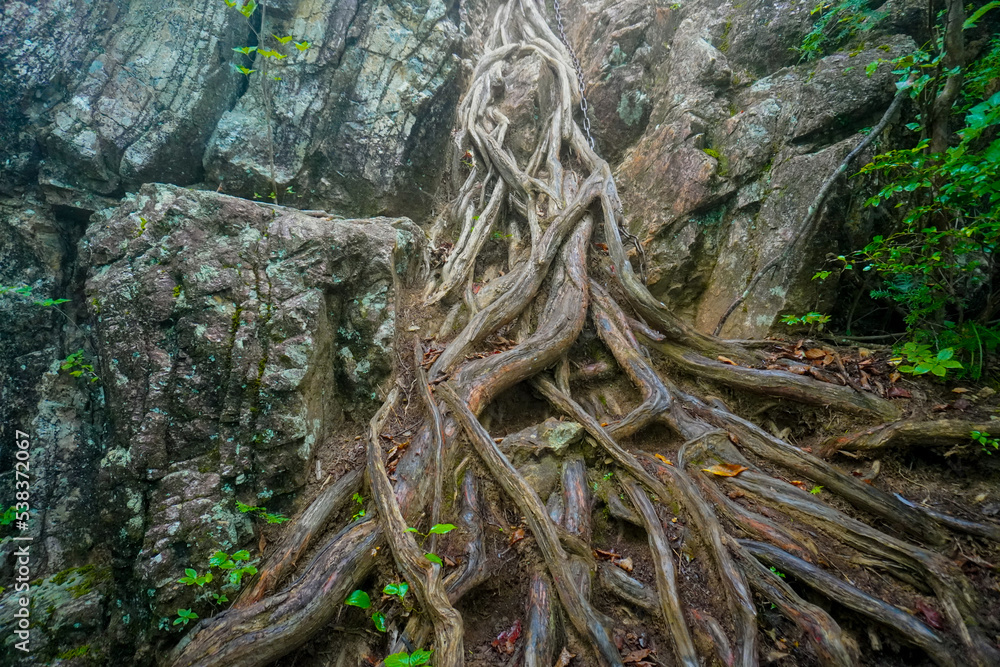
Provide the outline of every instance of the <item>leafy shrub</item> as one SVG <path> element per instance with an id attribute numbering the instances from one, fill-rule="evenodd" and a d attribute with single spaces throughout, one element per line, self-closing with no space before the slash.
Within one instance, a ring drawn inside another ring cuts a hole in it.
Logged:
<path id="1" fill-rule="evenodd" d="M 972 430 L 969 436 L 975 441 L 981 444 L 984 452 L 991 455 L 994 452 L 990 449 L 992 446 L 992 450 L 1000 450 L 1000 439 L 993 437 L 987 432 L 983 432 Z"/>
<path id="2" fill-rule="evenodd" d="M 953 358 L 955 351 L 951 348 L 945 348 L 934 352 L 930 345 L 911 342 L 905 344 L 901 351 L 909 363 L 897 366 L 900 372 L 916 375 L 920 375 L 929 373 L 939 377 L 945 377 L 949 369 L 959 369 L 963 368 L 962 364 Z"/>
<path id="3" fill-rule="evenodd" d="M 865 32 L 871 29 L 883 18 L 888 15 L 888 11 L 879 11 L 870 9 L 868 0 L 843 0 L 839 2 L 820 1 L 810 13 L 818 18 L 812 29 L 803 39 L 801 46 L 794 48 L 800 55 L 802 60 L 811 60 L 818 58 L 839 47 L 850 38 L 861 32 Z"/>

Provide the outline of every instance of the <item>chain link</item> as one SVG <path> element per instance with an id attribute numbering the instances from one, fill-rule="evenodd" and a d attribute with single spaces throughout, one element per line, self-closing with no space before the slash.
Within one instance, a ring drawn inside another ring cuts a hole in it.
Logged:
<path id="1" fill-rule="evenodd" d="M 596 148 L 591 131 L 591 123 L 589 115 L 589 107 L 586 95 L 586 86 L 583 71 L 580 62 L 568 40 L 566 33 L 560 4 L 559 0 L 553 0 L 556 21 L 560 38 L 572 59 L 577 77 L 580 95 L 580 106 L 583 116 L 583 128 L 592 150 Z M 638 237 L 630 233 L 622 223 L 617 225 L 624 236 L 633 243 L 637 253 L 641 279 L 645 282 L 646 278 L 646 264 L 644 251 Z M 616 195 L 618 213 L 622 218 L 621 222 L 624 223 L 624 212 L 620 201 Z"/>
<path id="2" fill-rule="evenodd" d="M 591 132 L 591 122 L 589 116 L 589 107 L 586 95 L 586 86 L 583 72 L 581 64 L 568 40 L 566 33 L 559 0 L 553 0 L 556 20 L 560 38 L 572 59 L 575 69 L 577 77 L 580 96 L 580 107 L 583 117 L 583 128 L 592 150 L 596 147 Z"/>

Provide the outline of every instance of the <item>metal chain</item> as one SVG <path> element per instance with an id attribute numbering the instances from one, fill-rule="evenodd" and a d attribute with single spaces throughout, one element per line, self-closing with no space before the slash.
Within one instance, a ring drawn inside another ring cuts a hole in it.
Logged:
<path id="1" fill-rule="evenodd" d="M 559 0 L 553 0 L 556 20 L 560 38 L 572 59 L 577 76 L 580 95 L 580 106 L 583 116 L 583 128 L 592 150 L 596 148 L 591 131 L 591 124 L 589 116 L 589 107 L 586 95 L 586 86 L 583 71 L 580 62 L 568 40 L 566 33 Z M 625 237 L 631 241 L 636 249 L 639 261 L 639 270 L 642 281 L 646 281 L 646 267 L 645 254 L 637 236 L 630 233 L 623 225 L 619 223 L 618 227 Z M 618 204 L 618 212 L 622 217 L 622 223 L 624 222 L 624 212 L 619 199 Z"/>
<path id="2" fill-rule="evenodd" d="M 566 33 L 559 0 L 553 0 L 556 20 L 560 38 L 572 59 L 576 71 L 580 96 L 580 106 L 583 116 L 583 128 L 592 150 L 596 147 L 591 132 L 591 124 L 589 116 L 589 107 L 586 95 L 586 86 L 583 71 L 580 62 L 568 40 Z"/>

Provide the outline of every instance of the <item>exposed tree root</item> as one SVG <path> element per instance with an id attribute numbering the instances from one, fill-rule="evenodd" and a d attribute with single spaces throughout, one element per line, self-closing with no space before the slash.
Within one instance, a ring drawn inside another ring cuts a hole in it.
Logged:
<path id="1" fill-rule="evenodd" d="M 270 592 L 295 565 L 300 557 L 332 517 L 350 502 L 352 495 L 360 489 L 362 480 L 362 471 L 357 469 L 347 473 L 331 486 L 324 490 L 296 520 L 290 531 L 259 569 L 259 576 L 254 580 L 253 585 L 246 588 L 233 605 L 237 609 L 245 608 L 251 604 L 257 602 Z"/>
<path id="2" fill-rule="evenodd" d="M 876 622 L 891 628 L 910 644 L 922 648 L 939 665 L 954 665 L 957 661 L 944 641 L 933 631 L 911 615 L 895 607 L 868 595 L 819 568 L 769 545 L 750 541 L 740 541 L 740 545 L 748 552 L 768 564 L 792 576 L 826 596 Z"/>
<path id="3" fill-rule="evenodd" d="M 426 559 L 414 539 L 402 514 L 386 472 L 378 442 L 377 416 L 370 431 L 367 446 L 367 471 L 373 498 L 384 526 L 387 540 L 399 570 L 410 584 L 416 596 L 431 619 L 435 635 L 435 662 L 444 667 L 453 667 L 464 664 L 463 635 L 462 619 L 449 600 L 443 583 L 441 566 Z"/>
<path id="4" fill-rule="evenodd" d="M 841 627 L 822 609 L 805 601 L 776 574 L 770 571 L 744 552 L 742 548 L 730 538 L 729 543 L 754 589 L 779 608 L 783 614 L 801 628 L 813 645 L 821 664 L 833 667 L 849 667 L 857 663 L 844 644 Z"/>
<path id="5" fill-rule="evenodd" d="M 625 477 L 622 483 L 633 504 L 637 507 L 645 522 L 653 560 L 656 570 L 656 578 L 662 612 L 669 630 L 675 654 L 680 664 L 686 667 L 697 667 L 699 663 L 683 613 L 683 609 L 676 582 L 676 569 L 673 561 L 674 557 L 655 509 L 643 489 L 631 478 Z"/>
<path id="6" fill-rule="evenodd" d="M 529 590 L 526 614 L 526 627 L 524 641 L 524 667 L 551 667 L 556 657 L 556 614 L 551 599 L 550 586 L 544 575 L 537 572 L 532 575 Z"/>
<path id="7" fill-rule="evenodd" d="M 761 630 L 751 587 L 779 608 L 810 641 L 820 663 L 839 666 L 857 664 L 856 648 L 836 621 L 844 611 L 804 601 L 795 587 L 806 585 L 855 614 L 876 620 L 942 665 L 1000 664 L 987 639 L 974 592 L 959 569 L 933 548 L 948 543 L 948 529 L 999 539 L 997 528 L 935 513 L 863 482 L 730 411 L 718 401 L 694 397 L 677 387 L 681 375 L 796 403 L 819 405 L 886 420 L 899 417 L 895 405 L 858 390 L 757 367 L 761 346 L 751 341 L 726 341 L 694 331 L 649 292 L 629 263 L 621 238 L 626 225 L 610 166 L 595 153 L 572 117 L 578 94 L 570 54 L 548 26 L 535 0 L 510 0 L 499 8 L 459 109 L 451 174 L 455 195 L 430 230 L 434 243 L 455 238 L 451 254 L 424 290 L 425 302 L 449 308 L 439 339 L 454 335 L 425 374 L 421 341 L 412 342 L 416 398 L 423 420 L 389 478 L 379 440 L 382 419 L 390 415 L 398 393 L 393 390 L 369 428 L 366 465 L 378 517 L 342 528 L 283 590 L 272 593 L 319 530 L 354 491 L 358 472 L 339 480 L 308 508 L 233 609 L 201 622 L 170 658 L 173 666 L 261 667 L 300 646 L 332 620 L 350 591 L 364 584 L 384 544 L 421 605 L 395 639 L 369 647 L 375 653 L 433 647 L 433 665 L 462 665 L 465 627 L 454 605 L 489 577 L 494 555 L 484 529 L 485 506 L 478 477 L 484 469 L 524 518 L 545 568 L 531 572 L 523 636 L 506 663 L 550 667 L 567 643 L 584 651 L 575 664 L 623 665 L 610 618 L 591 601 L 592 575 L 597 570 L 601 587 L 647 613 L 671 647 L 656 658 L 694 667 L 712 658 L 698 653 L 712 650 L 724 665 L 757 666 Z M 529 382 L 554 411 L 571 419 L 576 439 L 563 445 L 558 486 L 546 503 L 504 454 L 530 444 L 554 419 L 511 434 L 498 446 L 483 425 L 493 413 L 483 413 L 500 393 Z M 598 485 L 594 490 L 608 508 L 609 519 L 643 527 L 649 549 L 632 555 L 651 564 L 656 588 L 607 563 L 594 564 L 590 463 L 595 455 L 615 471 L 625 494 Z M 803 524 L 854 553 L 853 564 L 883 568 L 910 596 L 929 591 L 947 618 L 947 634 L 937 634 L 911 615 L 829 572 L 817 542 Z M 510 62 L 537 57 L 552 83 L 539 89 L 540 139 L 524 165 L 506 145 L 510 124 L 494 98 Z M 937 444 L 989 426 L 951 421 L 885 425 L 831 442 L 831 449 L 862 450 L 894 445 Z M 668 506 L 682 519 L 712 603 L 688 599 L 675 550 L 659 516 Z M 406 530 L 450 521 L 461 528 L 448 537 L 448 548 L 465 550 L 460 565 L 443 577 Z M 640 400 L 618 420 L 613 400 L 604 408 L 591 392 L 621 372 L 633 383 Z M 636 450 L 626 439 L 654 425 L 667 427 L 670 447 L 680 444 L 676 465 Z M 860 513 L 858 519 L 764 471 L 764 465 L 818 484 Z M 599 341 L 614 357 L 578 363 L 572 356 L 589 320 Z M 485 244 L 494 230 L 511 231 L 506 257 L 486 267 Z M 701 468 L 724 462 L 746 469 L 724 482 Z M 588 256 L 588 243 L 594 233 L 602 235 L 611 261 Z M 868 520 L 883 521 L 915 544 L 867 525 Z M 341 657 L 358 657 L 360 642 L 352 639 Z M 788 573 L 791 581 L 780 580 L 757 560 Z M 496 334 L 510 349 L 484 350 Z M 650 350 L 661 352 L 669 377 L 652 359 Z M 604 269 L 612 280 L 605 286 L 595 277 Z M 730 532 L 760 541 L 737 540 Z"/>
<path id="8" fill-rule="evenodd" d="M 972 430 L 989 433 L 991 429 L 997 430 L 997 423 L 992 421 L 980 422 L 952 419 L 929 421 L 915 421 L 909 420 L 886 424 L 848 435 L 831 438 L 824 443 L 823 455 L 827 457 L 838 451 L 870 451 L 890 447 L 910 447 L 914 446 L 937 447 L 949 447 L 969 442 Z"/>

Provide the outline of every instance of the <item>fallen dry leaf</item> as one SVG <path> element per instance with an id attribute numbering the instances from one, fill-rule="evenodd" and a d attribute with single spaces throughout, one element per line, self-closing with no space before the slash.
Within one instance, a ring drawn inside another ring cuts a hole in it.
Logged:
<path id="1" fill-rule="evenodd" d="M 732 360 L 727 357 L 720 355 L 716 358 L 721 362 L 730 365 L 736 366 L 738 364 Z"/>
<path id="2" fill-rule="evenodd" d="M 564 647 L 557 660 L 553 667 L 568 667 L 571 661 L 575 656 L 575 654 L 570 653 L 566 647 Z"/>
<path id="3" fill-rule="evenodd" d="M 660 454 L 654 454 L 654 457 L 660 460 L 666 464 L 669 465 L 673 465 L 671 461 Z"/>
<path id="4" fill-rule="evenodd" d="M 643 660 L 652 652 L 647 648 L 633 651 L 623 658 L 623 663 L 628 664 L 633 663 L 637 663 Z"/>
<path id="5" fill-rule="evenodd" d="M 936 629 L 940 630 L 944 629 L 944 624 L 940 613 L 929 606 L 921 600 L 918 600 L 915 605 L 917 610 L 924 618 L 929 625 Z"/>
<path id="6" fill-rule="evenodd" d="M 804 354 L 806 358 L 813 360 L 821 359 L 827 356 L 827 354 L 825 350 L 818 348 L 812 348 L 805 351 Z"/>
<path id="7" fill-rule="evenodd" d="M 747 467 L 737 464 L 724 463 L 726 464 L 718 464 L 702 470 L 704 472 L 708 472 L 718 476 L 729 477 L 734 477 L 748 469 Z"/>
<path id="8" fill-rule="evenodd" d="M 508 655 L 513 653 L 516 641 L 520 636 L 522 628 L 520 620 L 515 620 L 514 624 L 508 629 L 500 633 L 492 642 L 492 646 L 500 652 Z"/>
<path id="9" fill-rule="evenodd" d="M 634 570 L 632 559 L 629 557 L 614 561 L 615 565 L 627 572 L 631 572 Z"/>
<path id="10" fill-rule="evenodd" d="M 961 387 L 957 387 L 953 389 L 952 388 L 952 393 L 957 393 L 959 394 L 966 393 L 970 391 L 968 388 Z"/>
<path id="11" fill-rule="evenodd" d="M 894 383 L 900 380 L 902 376 L 899 372 L 895 371 L 894 370 L 891 374 L 890 372 L 889 378 L 890 382 Z"/>
<path id="12" fill-rule="evenodd" d="M 866 359 L 872 355 L 872 350 L 865 348 L 858 348 L 858 354 L 862 359 Z"/>
<path id="13" fill-rule="evenodd" d="M 524 539 L 525 535 L 525 531 L 523 527 L 518 527 L 512 532 L 511 537 L 509 544 L 512 545 Z"/>
<path id="14" fill-rule="evenodd" d="M 807 485 L 805 482 L 798 480 L 791 480 L 791 484 L 796 486 L 801 489 L 806 490 L 807 490 Z"/>
<path id="15" fill-rule="evenodd" d="M 896 386 L 891 386 L 887 391 L 887 396 L 890 398 L 912 398 L 912 394 L 907 390 L 903 388 Z"/>

